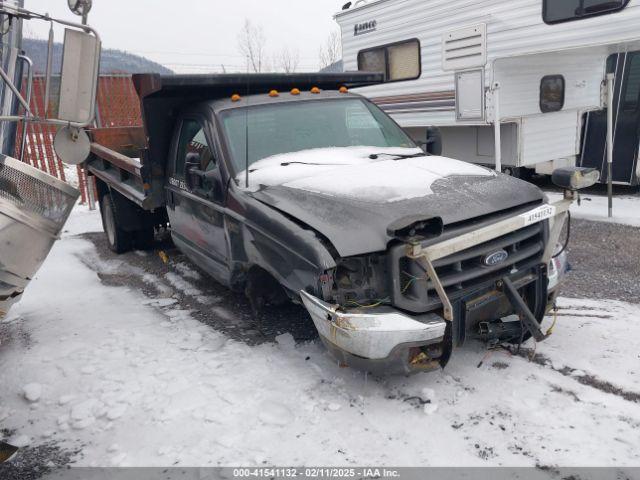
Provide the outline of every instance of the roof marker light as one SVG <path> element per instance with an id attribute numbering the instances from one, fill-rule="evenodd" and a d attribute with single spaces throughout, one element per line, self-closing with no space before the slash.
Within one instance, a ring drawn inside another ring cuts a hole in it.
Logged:
<path id="1" fill-rule="evenodd" d="M 315 86 L 313 87 L 312 87 L 310 91 L 311 91 L 312 94 L 317 94 L 321 93 L 321 92 L 320 88 L 319 88 Z"/>
<path id="2" fill-rule="evenodd" d="M 339 92 L 343 94 L 349 93 L 348 92 L 348 88 L 346 86 L 342 86 L 339 88 Z"/>
<path id="3" fill-rule="evenodd" d="M 276 90 L 274 89 L 270 91 L 269 94 L 270 97 L 277 97 L 279 96 L 279 92 Z"/>
<path id="4" fill-rule="evenodd" d="M 237 102 L 241 100 L 241 96 L 238 94 L 233 94 L 231 98 L 232 103 L 233 102 Z"/>
<path id="5" fill-rule="evenodd" d="M 293 88 L 291 91 L 291 95 L 300 95 L 300 90 L 297 88 Z"/>

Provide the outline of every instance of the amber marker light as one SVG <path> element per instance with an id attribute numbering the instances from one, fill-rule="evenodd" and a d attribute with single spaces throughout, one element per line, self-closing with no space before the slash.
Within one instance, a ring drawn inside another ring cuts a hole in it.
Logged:
<path id="1" fill-rule="evenodd" d="M 348 88 L 346 86 L 342 86 L 339 88 L 339 92 L 343 94 L 349 93 L 348 92 Z"/>
<path id="2" fill-rule="evenodd" d="M 291 94 L 294 95 L 300 95 L 300 90 L 298 88 L 294 88 L 291 90 Z"/>
<path id="3" fill-rule="evenodd" d="M 321 92 L 320 88 L 313 86 L 315 87 L 311 88 L 310 92 L 313 94 L 317 94 L 321 93 Z"/>
<path id="4" fill-rule="evenodd" d="M 232 103 L 233 102 L 237 102 L 241 100 L 241 96 L 238 94 L 233 94 L 231 98 Z"/>
<path id="5" fill-rule="evenodd" d="M 277 97 L 279 96 L 279 92 L 276 90 L 272 90 L 269 92 L 269 96 L 273 98 L 273 97 Z"/>

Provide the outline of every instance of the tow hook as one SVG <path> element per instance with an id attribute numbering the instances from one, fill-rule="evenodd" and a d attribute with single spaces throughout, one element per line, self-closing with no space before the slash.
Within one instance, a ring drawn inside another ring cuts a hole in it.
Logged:
<path id="1" fill-rule="evenodd" d="M 497 282 L 497 286 L 506 296 L 516 311 L 521 317 L 525 327 L 532 335 L 536 341 L 543 341 L 549 335 L 545 335 L 542 331 L 541 326 L 524 301 L 510 279 L 505 276 L 503 279 Z"/>
<path id="2" fill-rule="evenodd" d="M 506 322 L 500 321 L 486 322 L 479 322 L 479 335 L 481 340 L 488 344 L 489 349 L 493 348 L 498 345 L 504 343 L 518 343 L 519 339 L 522 338 L 523 331 L 521 322 L 517 321 Z"/>

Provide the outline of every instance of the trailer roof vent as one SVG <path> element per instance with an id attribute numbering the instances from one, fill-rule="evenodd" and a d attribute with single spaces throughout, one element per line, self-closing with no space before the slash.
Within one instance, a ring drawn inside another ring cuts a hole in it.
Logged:
<path id="1" fill-rule="evenodd" d="M 453 70 L 460 70 L 485 66 L 487 60 L 486 39 L 486 24 L 479 24 L 472 26 L 448 32 L 443 35 L 442 50 L 442 66 L 444 71 Z"/>

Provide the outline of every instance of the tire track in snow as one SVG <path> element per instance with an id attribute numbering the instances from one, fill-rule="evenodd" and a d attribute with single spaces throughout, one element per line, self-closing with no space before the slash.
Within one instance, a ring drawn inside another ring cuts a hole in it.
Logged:
<path id="1" fill-rule="evenodd" d="M 291 303 L 267 309 L 257 319 L 253 314 L 245 295 L 236 293 L 218 283 L 192 263 L 178 250 L 166 241 L 156 246 L 167 254 L 168 262 L 161 260 L 156 251 L 143 252 L 133 251 L 116 257 L 108 248 L 103 234 L 92 233 L 80 236 L 92 242 L 96 248 L 96 254 L 90 258 L 82 258 L 83 263 L 92 270 L 97 271 L 104 284 L 140 288 L 147 297 L 152 298 L 157 296 L 173 298 L 197 320 L 237 340 L 253 345 L 276 341 L 276 337 L 284 333 L 291 333 L 298 342 L 315 341 L 318 336 L 311 319 L 303 308 Z"/>
<path id="2" fill-rule="evenodd" d="M 537 353 L 530 357 L 531 351 L 527 349 L 521 349 L 518 355 L 538 365 L 549 368 L 586 386 L 589 386 L 602 392 L 612 394 L 630 402 L 640 403 L 640 393 L 629 391 L 613 384 L 594 375 L 586 373 L 581 370 L 566 366 L 559 368 L 553 364 L 551 360 L 543 354 Z"/>

